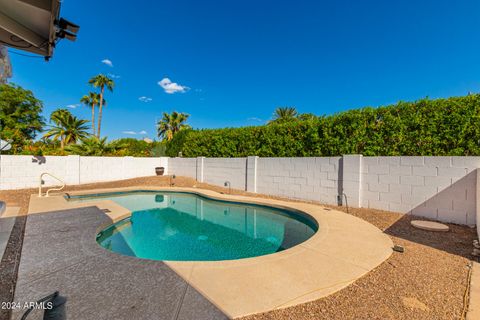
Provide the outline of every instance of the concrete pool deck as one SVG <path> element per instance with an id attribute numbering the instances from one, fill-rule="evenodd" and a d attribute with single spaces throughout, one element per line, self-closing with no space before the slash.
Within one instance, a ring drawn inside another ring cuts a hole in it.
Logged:
<path id="1" fill-rule="evenodd" d="M 233 318 L 290 306 L 324 297 L 345 287 L 377 266 L 391 255 L 392 241 L 381 230 L 363 220 L 347 214 L 312 204 L 222 194 L 209 190 L 190 188 L 139 187 L 119 189 L 98 189 L 73 193 L 80 194 L 135 190 L 162 190 L 192 192 L 216 199 L 262 204 L 301 211 L 313 217 L 319 223 L 319 231 L 304 243 L 279 253 L 258 257 L 238 260 L 203 262 L 180 262 L 144 260 L 116 254 L 102 248 L 95 242 L 95 236 L 100 229 L 129 215 L 129 211 L 111 201 L 80 203 L 67 202 L 62 196 L 53 196 L 46 198 L 31 197 L 15 297 L 15 301 L 34 301 L 56 290 L 69 297 L 68 310 L 70 318 L 91 318 L 86 312 L 98 319 L 108 318 L 131 319 L 133 315 L 146 319 L 186 319 L 193 315 L 197 319 Z M 13 318 L 20 318 L 22 312 L 15 312 Z"/>

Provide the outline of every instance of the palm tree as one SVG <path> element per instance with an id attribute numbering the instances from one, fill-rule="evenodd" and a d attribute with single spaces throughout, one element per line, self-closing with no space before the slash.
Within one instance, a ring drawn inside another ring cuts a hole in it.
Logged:
<path id="1" fill-rule="evenodd" d="M 96 88 L 100 88 L 99 105 L 98 125 L 97 126 L 97 137 L 100 138 L 101 125 L 102 115 L 102 111 L 104 99 L 104 91 L 106 87 L 110 92 L 113 92 L 114 84 L 114 80 L 105 75 L 101 74 L 98 75 L 94 77 L 93 77 L 89 80 L 89 84 Z"/>
<path id="2" fill-rule="evenodd" d="M 50 122 L 57 123 L 62 119 L 69 116 L 72 116 L 71 112 L 67 109 L 63 108 L 61 108 L 54 111 L 50 114 Z"/>
<path id="3" fill-rule="evenodd" d="M 97 137 L 93 136 L 91 137 L 82 139 L 80 144 L 75 144 L 71 145 L 66 148 L 67 151 L 77 155 L 88 156 L 100 156 L 109 154 L 113 154 L 118 151 L 127 147 L 127 145 L 122 143 L 114 142 L 108 143 L 106 137 L 100 139 Z"/>
<path id="4" fill-rule="evenodd" d="M 278 107 L 275 111 L 273 115 L 273 120 L 268 123 L 283 123 L 291 121 L 297 119 L 298 115 L 298 113 L 295 107 Z"/>
<path id="5" fill-rule="evenodd" d="M 61 150 L 63 150 L 66 145 L 73 143 L 88 136 L 88 127 L 86 124 L 89 122 L 86 120 L 79 119 L 73 115 L 66 109 L 59 109 L 51 113 L 50 119 L 53 124 L 48 132 L 45 133 L 44 138 L 51 138 L 55 141 L 60 141 Z"/>
<path id="6" fill-rule="evenodd" d="M 93 92 L 89 92 L 88 95 L 84 95 L 80 100 L 81 103 L 87 106 L 91 107 L 91 117 L 92 135 L 95 135 L 95 107 L 100 105 L 100 94 Z M 106 102 L 104 98 L 101 105 L 106 106 Z"/>
<path id="7" fill-rule="evenodd" d="M 184 113 L 179 113 L 175 111 L 169 114 L 164 111 L 162 119 L 158 121 L 157 126 L 157 133 L 159 138 L 169 141 L 173 138 L 174 134 L 181 130 L 192 128 L 189 125 L 185 124 L 189 116 L 188 114 Z"/>

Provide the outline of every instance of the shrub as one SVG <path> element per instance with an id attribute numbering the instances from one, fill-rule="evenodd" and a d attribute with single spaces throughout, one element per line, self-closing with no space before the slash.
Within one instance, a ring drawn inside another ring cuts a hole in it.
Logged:
<path id="1" fill-rule="evenodd" d="M 338 156 L 344 154 L 362 154 L 367 156 L 424 155 L 440 156 L 445 155 L 480 155 L 480 95 L 469 95 L 462 97 L 454 97 L 446 99 L 424 99 L 414 102 L 400 102 L 394 105 L 375 108 L 369 107 L 347 111 L 317 118 L 313 117 L 307 120 L 253 127 L 195 130 L 186 130 L 175 135 L 172 141 L 167 143 L 167 155 L 176 157 L 180 151 L 184 157 L 206 156 L 211 157 L 242 157 L 252 155 L 267 157 Z"/>

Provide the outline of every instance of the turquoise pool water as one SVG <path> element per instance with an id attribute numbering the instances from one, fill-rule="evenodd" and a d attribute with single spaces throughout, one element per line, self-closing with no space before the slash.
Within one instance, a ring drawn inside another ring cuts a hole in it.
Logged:
<path id="1" fill-rule="evenodd" d="M 310 238 L 318 228 L 316 223 L 310 218 L 295 212 L 264 206 L 215 200 L 189 193 L 169 192 L 154 192 L 139 191 L 135 192 L 102 194 L 73 197 L 68 201 L 80 201 L 111 200 L 129 209 L 133 212 L 131 217 L 116 223 L 100 232 L 97 237 L 97 242 L 103 247 L 114 252 L 135 257 L 157 260 L 196 261 L 210 261 L 239 259 L 275 253 L 292 247 Z"/>

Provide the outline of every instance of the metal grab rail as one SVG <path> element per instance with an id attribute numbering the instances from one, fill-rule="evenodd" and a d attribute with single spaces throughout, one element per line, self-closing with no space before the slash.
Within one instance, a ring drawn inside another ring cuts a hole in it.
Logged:
<path id="1" fill-rule="evenodd" d="M 58 188 L 54 188 L 48 189 L 45 195 L 45 197 L 48 197 L 50 191 L 59 191 L 65 188 L 66 185 L 64 181 L 57 177 L 47 172 L 45 172 L 40 175 L 39 190 L 38 196 L 41 197 L 43 196 L 42 192 L 43 176 L 47 175 L 55 179 L 61 183 L 62 183 L 62 186 Z"/>

